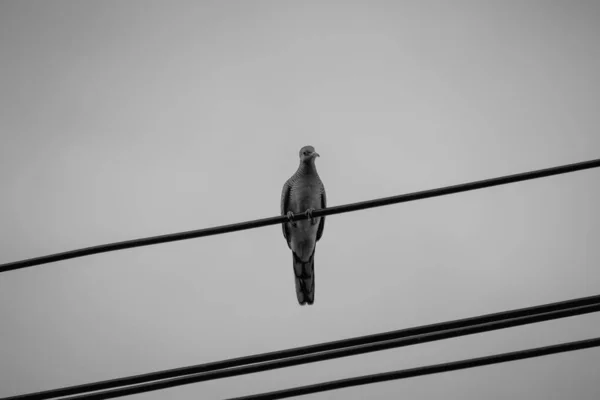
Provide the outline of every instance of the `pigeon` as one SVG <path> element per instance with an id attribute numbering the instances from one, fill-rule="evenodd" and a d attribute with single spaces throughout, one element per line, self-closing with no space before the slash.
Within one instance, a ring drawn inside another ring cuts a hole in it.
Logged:
<path id="1" fill-rule="evenodd" d="M 316 170 L 315 160 L 319 155 L 312 146 L 303 146 L 299 153 L 300 162 L 297 170 L 291 178 L 287 180 L 283 187 L 281 198 L 281 215 L 288 216 L 288 221 L 282 224 L 283 235 L 293 255 L 293 268 L 297 298 L 299 305 L 312 305 L 314 301 L 315 289 L 314 259 L 316 244 L 322 237 L 325 221 L 325 216 L 313 218 L 312 212 L 317 209 L 326 208 L 326 195 L 324 186 Z M 308 219 L 293 221 L 294 214 L 304 213 Z"/>

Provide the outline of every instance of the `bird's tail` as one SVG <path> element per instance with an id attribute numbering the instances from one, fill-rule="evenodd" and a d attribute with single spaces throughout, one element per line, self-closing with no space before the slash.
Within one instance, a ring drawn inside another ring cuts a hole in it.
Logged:
<path id="1" fill-rule="evenodd" d="M 297 299 L 300 305 L 306 305 L 304 304 L 312 305 L 314 301 L 315 287 L 314 262 L 314 250 L 308 261 L 301 261 L 292 251 L 293 257 L 293 263 L 295 279 L 295 284 L 297 296 Z"/>

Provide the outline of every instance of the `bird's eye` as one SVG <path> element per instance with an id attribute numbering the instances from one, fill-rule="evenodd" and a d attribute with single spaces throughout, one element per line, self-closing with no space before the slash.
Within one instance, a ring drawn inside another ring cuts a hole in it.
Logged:
<path id="1" fill-rule="evenodd" d="M 307 151 L 303 151 L 305 152 L 303 153 L 305 156 L 309 154 L 308 153 Z"/>

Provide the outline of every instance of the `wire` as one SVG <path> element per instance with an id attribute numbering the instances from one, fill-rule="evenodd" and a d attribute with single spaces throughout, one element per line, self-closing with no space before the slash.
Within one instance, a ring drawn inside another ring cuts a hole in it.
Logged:
<path id="1" fill-rule="evenodd" d="M 86 394 L 79 396 L 66 398 L 62 400 L 96 400 L 113 398 L 194 383 L 266 371 L 321 361 L 378 351 L 456 337 L 515 326 L 586 313 L 600 311 L 600 305 L 582 307 L 575 309 L 558 311 L 556 312 L 492 323 L 477 325 L 470 327 L 450 330 L 423 335 L 419 335 L 400 339 L 327 352 L 301 356 L 286 359 L 215 371 L 186 377 L 176 378 L 107 391 L 96 394 Z"/>
<path id="2" fill-rule="evenodd" d="M 593 338 L 584 340 L 506 353 L 427 366 L 388 372 L 326 382 L 277 391 L 227 399 L 230 400 L 272 400 L 304 395 L 344 388 L 426 375 L 471 368 L 531 358 L 600 346 L 600 338 Z"/>
<path id="3" fill-rule="evenodd" d="M 434 324 L 308 346 L 209 363 L 123 378 L 4 398 L 0 400 L 42 400 L 107 389 L 122 388 L 114 390 L 74 397 L 68 399 L 105 399 L 140 393 L 197 382 L 257 372 L 377 351 L 505 328 L 600 311 L 600 295 L 559 302 Z M 128 386 L 146 382 L 150 383 L 134 386 Z"/>
<path id="4" fill-rule="evenodd" d="M 600 167 L 600 159 L 588 161 L 510 175 L 462 184 L 367 201 L 315 210 L 312 215 L 318 217 L 356 211 L 371 208 L 407 202 L 485 188 L 512 183 Z M 262 219 L 215 227 L 118 242 L 101 245 L 13 262 L 0 265 L 0 273 L 23 268 L 54 262 L 101 253 L 157 244 L 209 236 L 279 224 L 289 221 L 286 216 L 277 216 Z M 299 214 L 292 219 L 297 220 L 307 219 L 307 215 Z"/>

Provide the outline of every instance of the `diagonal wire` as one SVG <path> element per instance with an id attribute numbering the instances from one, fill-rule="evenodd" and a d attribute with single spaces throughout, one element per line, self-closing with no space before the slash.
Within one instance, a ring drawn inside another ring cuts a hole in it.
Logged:
<path id="1" fill-rule="evenodd" d="M 80 396 L 64 398 L 63 400 L 100 400 L 119 397 L 194 383 L 266 371 L 327 360 L 418 344 L 505 328 L 587 313 L 600 311 L 600 305 L 593 305 L 527 317 L 517 318 L 505 321 L 488 323 L 465 328 L 461 328 L 410 337 L 399 339 L 309 355 L 233 368 L 204 373 L 186 377 L 176 378 L 129 387 L 110 390 L 96 394 L 85 394 Z"/>
<path id="2" fill-rule="evenodd" d="M 586 161 L 510 175 L 428 190 L 327 208 L 313 211 L 313 217 L 318 217 L 356 211 L 371 208 L 407 202 L 485 188 L 572 172 L 600 167 L 600 159 Z M 112 243 L 43 256 L 4 264 L 0 264 L 0 273 L 13 270 L 95 254 L 163 243 L 215 235 L 279 224 L 289 221 L 286 216 L 277 216 L 268 218 L 203 229 Z M 295 215 L 294 220 L 299 220 L 309 218 L 303 214 Z"/>
<path id="3" fill-rule="evenodd" d="M 245 357 L 117 379 L 5 398 L 0 400 L 42 400 L 108 389 L 116 389 L 98 393 L 88 394 L 68 399 L 105 399 L 140 393 L 203 381 L 263 371 L 377 351 L 466 335 L 589 313 L 600 311 L 600 295 L 588 297 L 474 317 L 365 336 Z M 146 384 L 131 386 L 140 383 Z"/>
<path id="4" fill-rule="evenodd" d="M 227 399 L 230 400 L 272 400 L 304 395 L 350 387 L 420 376 L 465 369 L 525 359 L 572 351 L 596 347 L 600 346 L 600 338 L 593 338 L 579 341 L 570 342 L 506 353 L 497 354 L 489 356 L 421 367 L 362 376 L 326 382 L 277 391 Z"/>

